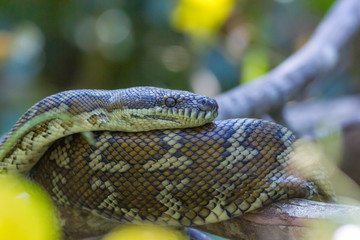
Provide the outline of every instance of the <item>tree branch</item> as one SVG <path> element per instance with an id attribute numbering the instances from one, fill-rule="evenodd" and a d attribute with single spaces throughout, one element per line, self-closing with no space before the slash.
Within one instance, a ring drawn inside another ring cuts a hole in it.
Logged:
<path id="1" fill-rule="evenodd" d="M 303 199 L 292 199 L 272 204 L 265 208 L 249 213 L 237 218 L 226 221 L 197 227 L 197 229 L 231 239 L 242 239 L 246 240 L 265 239 L 290 239 L 297 240 L 304 239 L 308 231 L 315 221 L 327 219 L 335 219 L 354 217 L 359 216 L 360 212 L 360 207 L 317 202 Z"/>
<path id="2" fill-rule="evenodd" d="M 360 1 L 356 0 L 338 0 L 322 21 L 315 31 L 312 37 L 304 47 L 290 57 L 284 62 L 266 75 L 259 78 L 247 84 L 235 88 L 218 96 L 216 99 L 219 105 L 219 114 L 218 119 L 225 119 L 239 117 L 253 117 L 259 116 L 271 110 L 280 108 L 288 101 L 294 98 L 307 84 L 311 82 L 319 75 L 332 69 L 339 59 L 340 51 L 349 40 L 356 32 L 360 25 Z"/>

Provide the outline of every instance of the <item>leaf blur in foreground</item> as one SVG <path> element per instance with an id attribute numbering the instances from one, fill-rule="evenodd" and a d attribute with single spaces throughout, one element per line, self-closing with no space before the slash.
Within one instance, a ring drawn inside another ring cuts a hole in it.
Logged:
<path id="1" fill-rule="evenodd" d="M 179 230 L 168 227 L 152 225 L 125 225 L 116 230 L 105 237 L 104 240 L 160 240 L 190 240 L 185 234 Z"/>
<path id="2" fill-rule="evenodd" d="M 60 231 L 57 218 L 51 202 L 47 195 L 35 184 L 14 176 L 6 175 L 0 175 L 0 239 L 13 240 L 56 240 L 60 238 Z"/>

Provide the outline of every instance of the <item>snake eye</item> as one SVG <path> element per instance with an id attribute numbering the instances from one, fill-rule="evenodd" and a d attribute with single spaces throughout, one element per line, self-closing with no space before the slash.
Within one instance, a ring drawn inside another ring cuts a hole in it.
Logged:
<path id="1" fill-rule="evenodd" d="M 176 104 L 176 100 L 174 98 L 170 97 L 168 97 L 165 101 L 165 105 L 168 107 L 174 107 Z"/>

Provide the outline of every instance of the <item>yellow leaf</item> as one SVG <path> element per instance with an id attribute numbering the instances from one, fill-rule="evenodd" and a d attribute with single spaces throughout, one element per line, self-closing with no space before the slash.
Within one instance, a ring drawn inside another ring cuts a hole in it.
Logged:
<path id="1" fill-rule="evenodd" d="M 172 13 L 172 23 L 174 28 L 179 31 L 189 34 L 193 37 L 198 39 L 202 39 L 211 37 L 219 28 L 224 22 L 227 18 L 231 12 L 235 4 L 235 0 L 179 0 L 178 4 Z"/>
<path id="2" fill-rule="evenodd" d="M 60 233 L 56 216 L 54 209 L 50 200 L 44 192 L 35 184 L 13 176 L 7 175 L 0 175 L 0 239 L 9 240 L 54 240 L 59 239 Z"/>
<path id="3" fill-rule="evenodd" d="M 178 230 L 168 227 L 152 225 L 124 225 L 117 230 L 113 232 L 106 236 L 103 240 L 188 240 L 188 237 L 185 236 L 184 233 Z"/>

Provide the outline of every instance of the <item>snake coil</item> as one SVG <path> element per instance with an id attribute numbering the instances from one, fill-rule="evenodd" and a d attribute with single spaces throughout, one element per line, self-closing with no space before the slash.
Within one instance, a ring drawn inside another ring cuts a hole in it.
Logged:
<path id="1" fill-rule="evenodd" d="M 235 119 L 211 122 L 217 115 L 217 103 L 212 99 L 187 92 L 147 87 L 139 87 L 113 91 L 97 90 L 77 90 L 60 93 L 46 98 L 33 106 L 29 111 L 22 116 L 0 146 L 0 168 L 9 173 L 17 172 L 27 174 L 46 189 L 60 208 L 68 208 L 80 212 L 78 216 L 68 220 L 66 227 L 78 231 L 78 225 L 73 224 L 75 218 L 87 212 L 87 221 L 91 222 L 93 216 L 98 222 L 107 221 L 114 223 L 142 223 L 147 222 L 177 226 L 190 226 L 216 222 L 232 218 L 279 200 L 296 197 L 307 198 L 317 198 L 322 194 L 316 182 L 311 178 L 318 174 L 314 169 L 306 168 L 309 177 L 304 177 L 303 171 L 295 164 L 294 155 L 295 137 L 289 130 L 279 125 L 268 121 L 253 119 Z M 10 148 L 4 149 L 6 142 L 29 121 L 45 114 L 52 116 L 27 129 Z M 75 132 L 94 131 L 92 144 Z M 91 225 L 90 233 L 107 227 L 103 224 Z M 55 117 L 63 113 L 71 115 L 71 121 Z"/>

